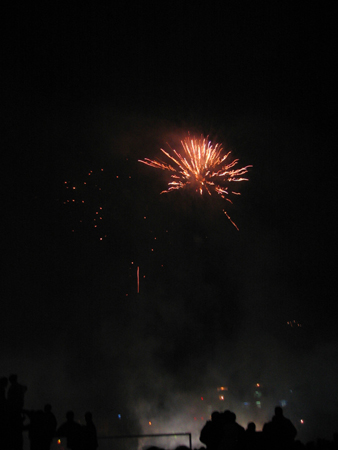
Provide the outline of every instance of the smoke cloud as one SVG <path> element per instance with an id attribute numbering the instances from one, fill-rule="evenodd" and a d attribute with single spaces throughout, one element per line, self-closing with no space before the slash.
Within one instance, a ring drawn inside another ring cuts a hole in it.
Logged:
<path id="1" fill-rule="evenodd" d="M 43 244 L 34 259 L 48 263 L 42 272 L 33 274 L 26 261 L 18 271 L 30 273 L 23 280 L 24 287 L 14 293 L 13 307 L 20 305 L 22 291 L 27 292 L 20 318 L 3 332 L 7 336 L 8 350 L 2 361 L 2 374 L 17 373 L 20 381 L 28 386 L 25 405 L 29 409 L 40 409 L 46 402 L 51 403 L 60 424 L 68 409 L 74 410 L 76 419 L 83 422 L 86 410 L 91 410 L 100 435 L 111 435 L 192 432 L 194 448 L 200 446 L 199 433 L 212 411 L 230 409 L 236 413 L 238 422 L 245 426 L 253 419 L 259 429 L 270 419 L 277 404 L 284 406 L 285 413 L 296 425 L 301 441 L 324 437 L 331 439 L 337 417 L 337 342 L 330 332 L 319 338 L 322 330 L 329 330 L 330 326 L 312 320 L 316 305 L 308 300 L 319 277 L 317 270 L 306 258 L 308 241 L 296 243 L 301 231 L 290 237 L 295 228 L 275 206 L 279 198 L 281 210 L 289 200 L 284 198 L 294 187 L 285 188 L 278 173 L 275 180 L 270 172 L 284 159 L 276 149 L 269 157 L 267 148 L 284 148 L 288 145 L 279 127 L 266 119 L 260 123 L 249 118 L 226 123 L 228 144 L 243 164 L 253 164 L 252 176 L 242 195 L 230 208 L 239 223 L 239 233 L 217 208 L 179 194 L 161 195 L 162 173 L 138 164 L 136 159 L 156 156 L 167 141 L 176 143 L 186 125 L 149 117 L 121 116 L 104 111 L 87 132 L 80 126 L 83 136 L 75 166 L 68 163 L 64 171 L 80 173 L 85 166 L 104 165 L 105 172 L 125 179 L 109 200 L 108 230 L 110 236 L 103 248 L 91 243 L 91 236 L 68 237 L 68 218 L 57 224 L 51 233 L 43 232 L 44 242 L 55 239 L 48 247 Z M 50 185 L 51 199 L 59 213 L 59 188 Z M 139 448 L 155 441 L 141 439 L 130 444 Z M 158 241 L 154 257 L 147 252 L 156 236 Z M 140 268 L 140 294 L 136 292 L 136 267 Z M 161 441 L 164 446 L 177 446 L 178 440 Z M 264 129 L 274 129 L 263 144 Z M 126 168 L 136 184 L 128 184 Z M 300 217 L 298 226 L 304 226 L 308 218 Z M 54 175 L 53 181 L 61 181 L 61 174 Z M 296 211 L 296 204 L 290 204 L 290 211 Z M 181 443 L 187 445 L 187 437 L 182 437 Z M 27 239 L 28 255 L 32 249 Z M 222 136 L 217 129 L 214 136 Z"/>

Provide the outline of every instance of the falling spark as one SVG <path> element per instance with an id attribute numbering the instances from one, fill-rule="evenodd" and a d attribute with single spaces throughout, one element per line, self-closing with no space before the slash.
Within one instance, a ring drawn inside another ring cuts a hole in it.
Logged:
<path id="1" fill-rule="evenodd" d="M 77 180 L 76 182 L 67 180 L 63 182 L 64 186 L 68 191 L 68 197 L 69 197 L 69 192 L 72 192 L 71 198 L 64 199 L 63 204 L 68 205 L 68 204 L 72 205 L 75 214 L 81 214 L 81 216 L 77 218 L 76 222 L 82 224 L 80 229 L 79 227 L 74 228 L 72 223 L 72 233 L 81 229 L 82 233 L 86 230 L 93 229 L 95 230 L 95 238 L 101 241 L 103 240 L 103 236 L 97 236 L 97 232 L 102 230 L 105 226 L 104 221 L 105 214 L 101 203 L 105 198 L 103 194 L 104 192 L 99 184 L 103 177 L 102 172 L 105 170 L 101 168 L 99 172 L 91 170 L 85 174 L 86 179 Z M 106 238 L 107 234 L 104 234 L 104 238 Z M 87 178 L 91 176 L 91 179 Z"/>
<path id="2" fill-rule="evenodd" d="M 236 195 L 240 195 L 240 193 L 230 189 L 228 184 L 235 182 L 248 181 L 248 178 L 242 177 L 248 172 L 248 168 L 253 166 L 247 166 L 237 169 L 234 168 L 238 162 L 238 158 L 228 163 L 226 161 L 231 152 L 223 154 L 223 148 L 221 144 L 212 145 L 212 143 L 202 136 L 198 139 L 189 136 L 181 141 L 182 149 L 181 153 L 175 149 L 171 149 L 172 153 L 169 153 L 161 148 L 162 153 L 175 165 L 158 160 L 158 161 L 147 158 L 138 161 L 151 167 L 171 172 L 171 179 L 168 184 L 168 189 L 161 192 L 161 194 L 189 187 L 193 188 L 199 195 L 207 194 L 211 195 L 215 193 L 219 195 L 224 199 L 232 203 L 227 197 L 230 193 Z M 227 212 L 223 210 L 224 213 L 234 226 L 238 229 L 236 225 L 231 219 Z"/>

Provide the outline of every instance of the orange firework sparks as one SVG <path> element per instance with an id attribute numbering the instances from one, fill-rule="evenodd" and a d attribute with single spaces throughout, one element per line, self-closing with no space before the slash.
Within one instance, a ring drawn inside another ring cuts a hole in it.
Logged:
<path id="1" fill-rule="evenodd" d="M 167 158 L 173 162 L 175 166 L 160 160 L 157 161 L 146 158 L 138 161 L 149 166 L 171 172 L 171 180 L 168 184 L 168 189 L 161 192 L 161 194 L 187 187 L 191 187 L 202 196 L 205 192 L 211 196 L 214 192 L 231 203 L 230 199 L 226 197 L 230 194 L 240 195 L 240 193 L 230 189 L 229 184 L 235 182 L 247 181 L 248 178 L 243 177 L 251 166 L 246 166 L 238 169 L 234 169 L 238 162 L 238 158 L 228 163 L 225 163 L 231 152 L 223 154 L 223 149 L 221 144 L 212 145 L 212 143 L 202 136 L 198 139 L 189 136 L 180 142 L 183 150 L 180 154 L 176 149 L 171 149 L 172 155 L 161 148 L 161 150 Z M 238 227 L 232 221 L 226 211 L 223 211 L 236 228 Z"/>

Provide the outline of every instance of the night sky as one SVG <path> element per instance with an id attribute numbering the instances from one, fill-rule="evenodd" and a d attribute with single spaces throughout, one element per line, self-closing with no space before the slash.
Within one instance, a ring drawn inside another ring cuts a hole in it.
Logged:
<path id="1" fill-rule="evenodd" d="M 334 133 L 336 96 L 336 25 L 331 7 L 266 2 L 262 4 L 231 2 L 227 5 L 143 2 L 115 2 L 108 6 L 20 5 L 9 11 L 6 27 L 2 94 L 3 190 L 1 349 L 1 376 L 17 373 L 21 382 L 27 385 L 26 408 L 38 409 L 50 401 L 60 423 L 70 408 L 82 422 L 85 411 L 92 410 L 100 434 L 191 431 L 198 446 L 198 435 L 211 409 L 234 409 L 242 426 L 255 419 L 258 428 L 272 416 L 274 406 L 283 402 L 285 413 L 295 424 L 303 441 L 317 437 L 332 437 L 338 418 L 337 314 L 335 261 L 336 141 Z M 183 190 L 160 195 L 167 185 L 168 173 L 139 164 L 138 159 L 163 157 L 160 148 L 177 148 L 188 133 L 221 143 L 242 166 L 250 165 L 247 182 L 240 183 L 241 196 L 232 196 L 233 203 Z M 229 387 L 224 403 L 217 402 L 218 386 Z M 262 386 L 261 409 L 256 407 L 255 383 Z M 225 206 L 239 232 L 221 211 Z M 141 284 L 137 293 L 137 267 Z"/>

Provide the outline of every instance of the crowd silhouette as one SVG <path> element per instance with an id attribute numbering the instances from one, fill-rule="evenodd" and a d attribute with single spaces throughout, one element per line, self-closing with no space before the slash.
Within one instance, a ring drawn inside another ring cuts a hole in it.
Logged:
<path id="1" fill-rule="evenodd" d="M 98 446 L 97 433 L 93 420 L 91 412 L 85 412 L 85 425 L 81 425 L 74 420 L 74 415 L 73 411 L 68 411 L 66 415 L 66 421 L 58 427 L 56 418 L 52 411 L 52 405 L 46 404 L 42 410 L 28 410 L 24 408 L 24 397 L 27 390 L 27 387 L 20 384 L 17 379 L 17 375 L 12 374 L 8 378 L 3 376 L 0 380 L 0 450 L 23 450 L 23 432 L 27 430 L 30 443 L 30 450 L 50 450 L 53 439 L 58 438 L 66 438 L 67 446 L 70 450 L 96 450 Z"/>
<path id="2" fill-rule="evenodd" d="M 23 450 L 23 432 L 27 430 L 30 443 L 30 450 L 50 450 L 54 438 L 66 438 L 67 448 L 71 450 L 96 450 L 98 446 L 97 432 L 91 412 L 85 412 L 85 425 L 81 425 L 74 420 L 74 412 L 69 410 L 66 414 L 66 421 L 58 427 L 56 418 L 52 411 L 52 405 L 46 404 L 42 410 L 28 410 L 24 408 L 24 399 L 27 387 L 18 382 L 17 375 L 13 374 L 8 377 L 0 377 L 0 450 Z M 319 439 L 315 442 L 310 442 L 305 445 L 296 439 L 297 430 L 290 420 L 284 416 L 283 409 L 278 405 L 271 420 L 264 424 L 262 431 L 256 431 L 256 426 L 254 422 L 249 422 L 246 429 L 236 422 L 236 413 L 229 410 L 223 412 L 215 411 L 211 414 L 211 420 L 207 421 L 200 433 L 200 442 L 205 446 L 207 450 L 338 450 L 338 433 L 334 433 L 332 441 Z M 187 447 L 179 446 L 176 450 L 188 449 Z M 152 447 L 147 450 L 163 450 L 156 447 Z"/>
<path id="3" fill-rule="evenodd" d="M 211 416 L 211 420 L 207 421 L 200 434 L 200 441 L 205 445 L 207 450 L 308 450 L 338 450 L 338 433 L 333 434 L 333 442 L 330 441 L 318 439 L 316 443 L 310 442 L 305 445 L 298 440 L 296 440 L 297 430 L 290 420 L 284 416 L 283 410 L 280 406 L 276 406 L 274 415 L 270 421 L 265 423 L 261 432 L 256 431 L 256 426 L 254 422 L 249 422 L 246 429 L 236 422 L 236 416 L 234 412 L 227 410 L 221 413 L 217 411 L 213 412 Z"/>

